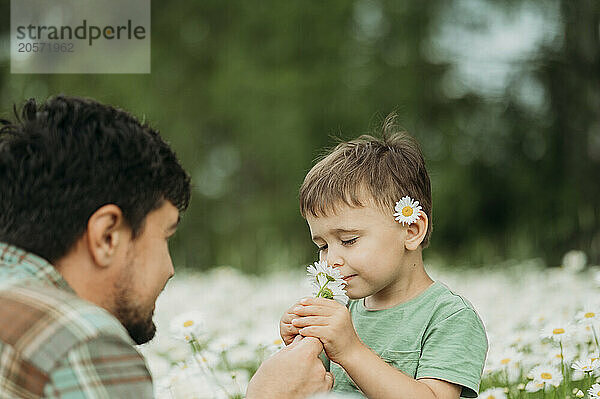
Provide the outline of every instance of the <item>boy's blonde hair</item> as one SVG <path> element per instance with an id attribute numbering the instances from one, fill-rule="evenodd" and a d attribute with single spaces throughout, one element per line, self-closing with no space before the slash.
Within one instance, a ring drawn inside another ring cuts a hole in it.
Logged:
<path id="1" fill-rule="evenodd" d="M 309 214 L 316 217 L 329 215 L 336 212 L 340 202 L 352 207 L 362 207 L 371 199 L 384 212 L 393 217 L 395 203 L 407 195 L 419 202 L 429 219 L 428 229 L 421 245 L 423 249 L 428 246 L 432 228 L 432 209 L 431 186 L 424 159 L 418 142 L 405 132 L 397 131 L 394 121 L 396 116 L 392 114 L 386 118 L 382 131 L 382 137 L 378 138 L 368 135 L 363 135 L 354 140 L 340 143 L 332 150 L 320 158 L 306 176 L 300 190 L 300 210 L 303 217 Z"/>

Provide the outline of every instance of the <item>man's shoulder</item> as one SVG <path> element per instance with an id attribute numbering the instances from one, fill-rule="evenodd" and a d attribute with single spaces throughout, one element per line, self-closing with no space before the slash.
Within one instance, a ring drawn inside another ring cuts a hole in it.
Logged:
<path id="1" fill-rule="evenodd" d="M 124 328 L 117 319 L 105 310 L 80 298 L 73 293 L 49 285 L 32 282 L 25 282 L 0 289 L 0 324 L 10 327 L 0 329 L 0 340 L 4 345 L 8 345 L 18 354 L 41 370 L 48 371 L 71 349 L 83 343 L 100 338 L 108 338 L 133 346 L 133 342 Z"/>

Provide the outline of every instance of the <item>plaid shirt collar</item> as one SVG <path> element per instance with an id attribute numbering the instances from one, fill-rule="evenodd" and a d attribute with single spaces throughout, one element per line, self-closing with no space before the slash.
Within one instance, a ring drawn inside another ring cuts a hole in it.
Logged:
<path id="1" fill-rule="evenodd" d="M 68 292 L 75 292 L 58 271 L 46 260 L 32 253 L 23 250 L 17 247 L 1 242 L 0 243 L 0 269 L 5 268 L 12 269 L 11 271 L 17 272 L 28 277 L 32 277 L 36 279 L 53 285 Z"/>

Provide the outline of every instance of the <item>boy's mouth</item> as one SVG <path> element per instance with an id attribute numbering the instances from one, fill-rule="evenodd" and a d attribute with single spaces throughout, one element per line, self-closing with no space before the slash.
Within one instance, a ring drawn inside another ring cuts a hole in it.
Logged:
<path id="1" fill-rule="evenodd" d="M 348 281 L 357 275 L 358 274 L 353 274 L 351 275 L 345 276 L 344 275 L 343 280 Z"/>

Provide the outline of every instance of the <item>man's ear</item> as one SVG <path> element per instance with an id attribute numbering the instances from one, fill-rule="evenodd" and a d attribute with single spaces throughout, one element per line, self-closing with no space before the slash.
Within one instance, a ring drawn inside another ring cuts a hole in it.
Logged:
<path id="1" fill-rule="evenodd" d="M 428 217 L 425 212 L 421 211 L 418 219 L 407 228 L 407 234 L 405 240 L 405 248 L 408 250 L 416 250 L 422 242 L 427 232 L 428 226 Z"/>
<path id="2" fill-rule="evenodd" d="M 119 245 L 123 244 L 129 237 L 127 237 L 127 227 L 121 209 L 112 203 L 101 207 L 92 214 L 88 221 L 87 230 L 87 243 L 89 251 L 96 265 L 102 267 L 106 267 L 110 265 L 116 256 Z"/>

